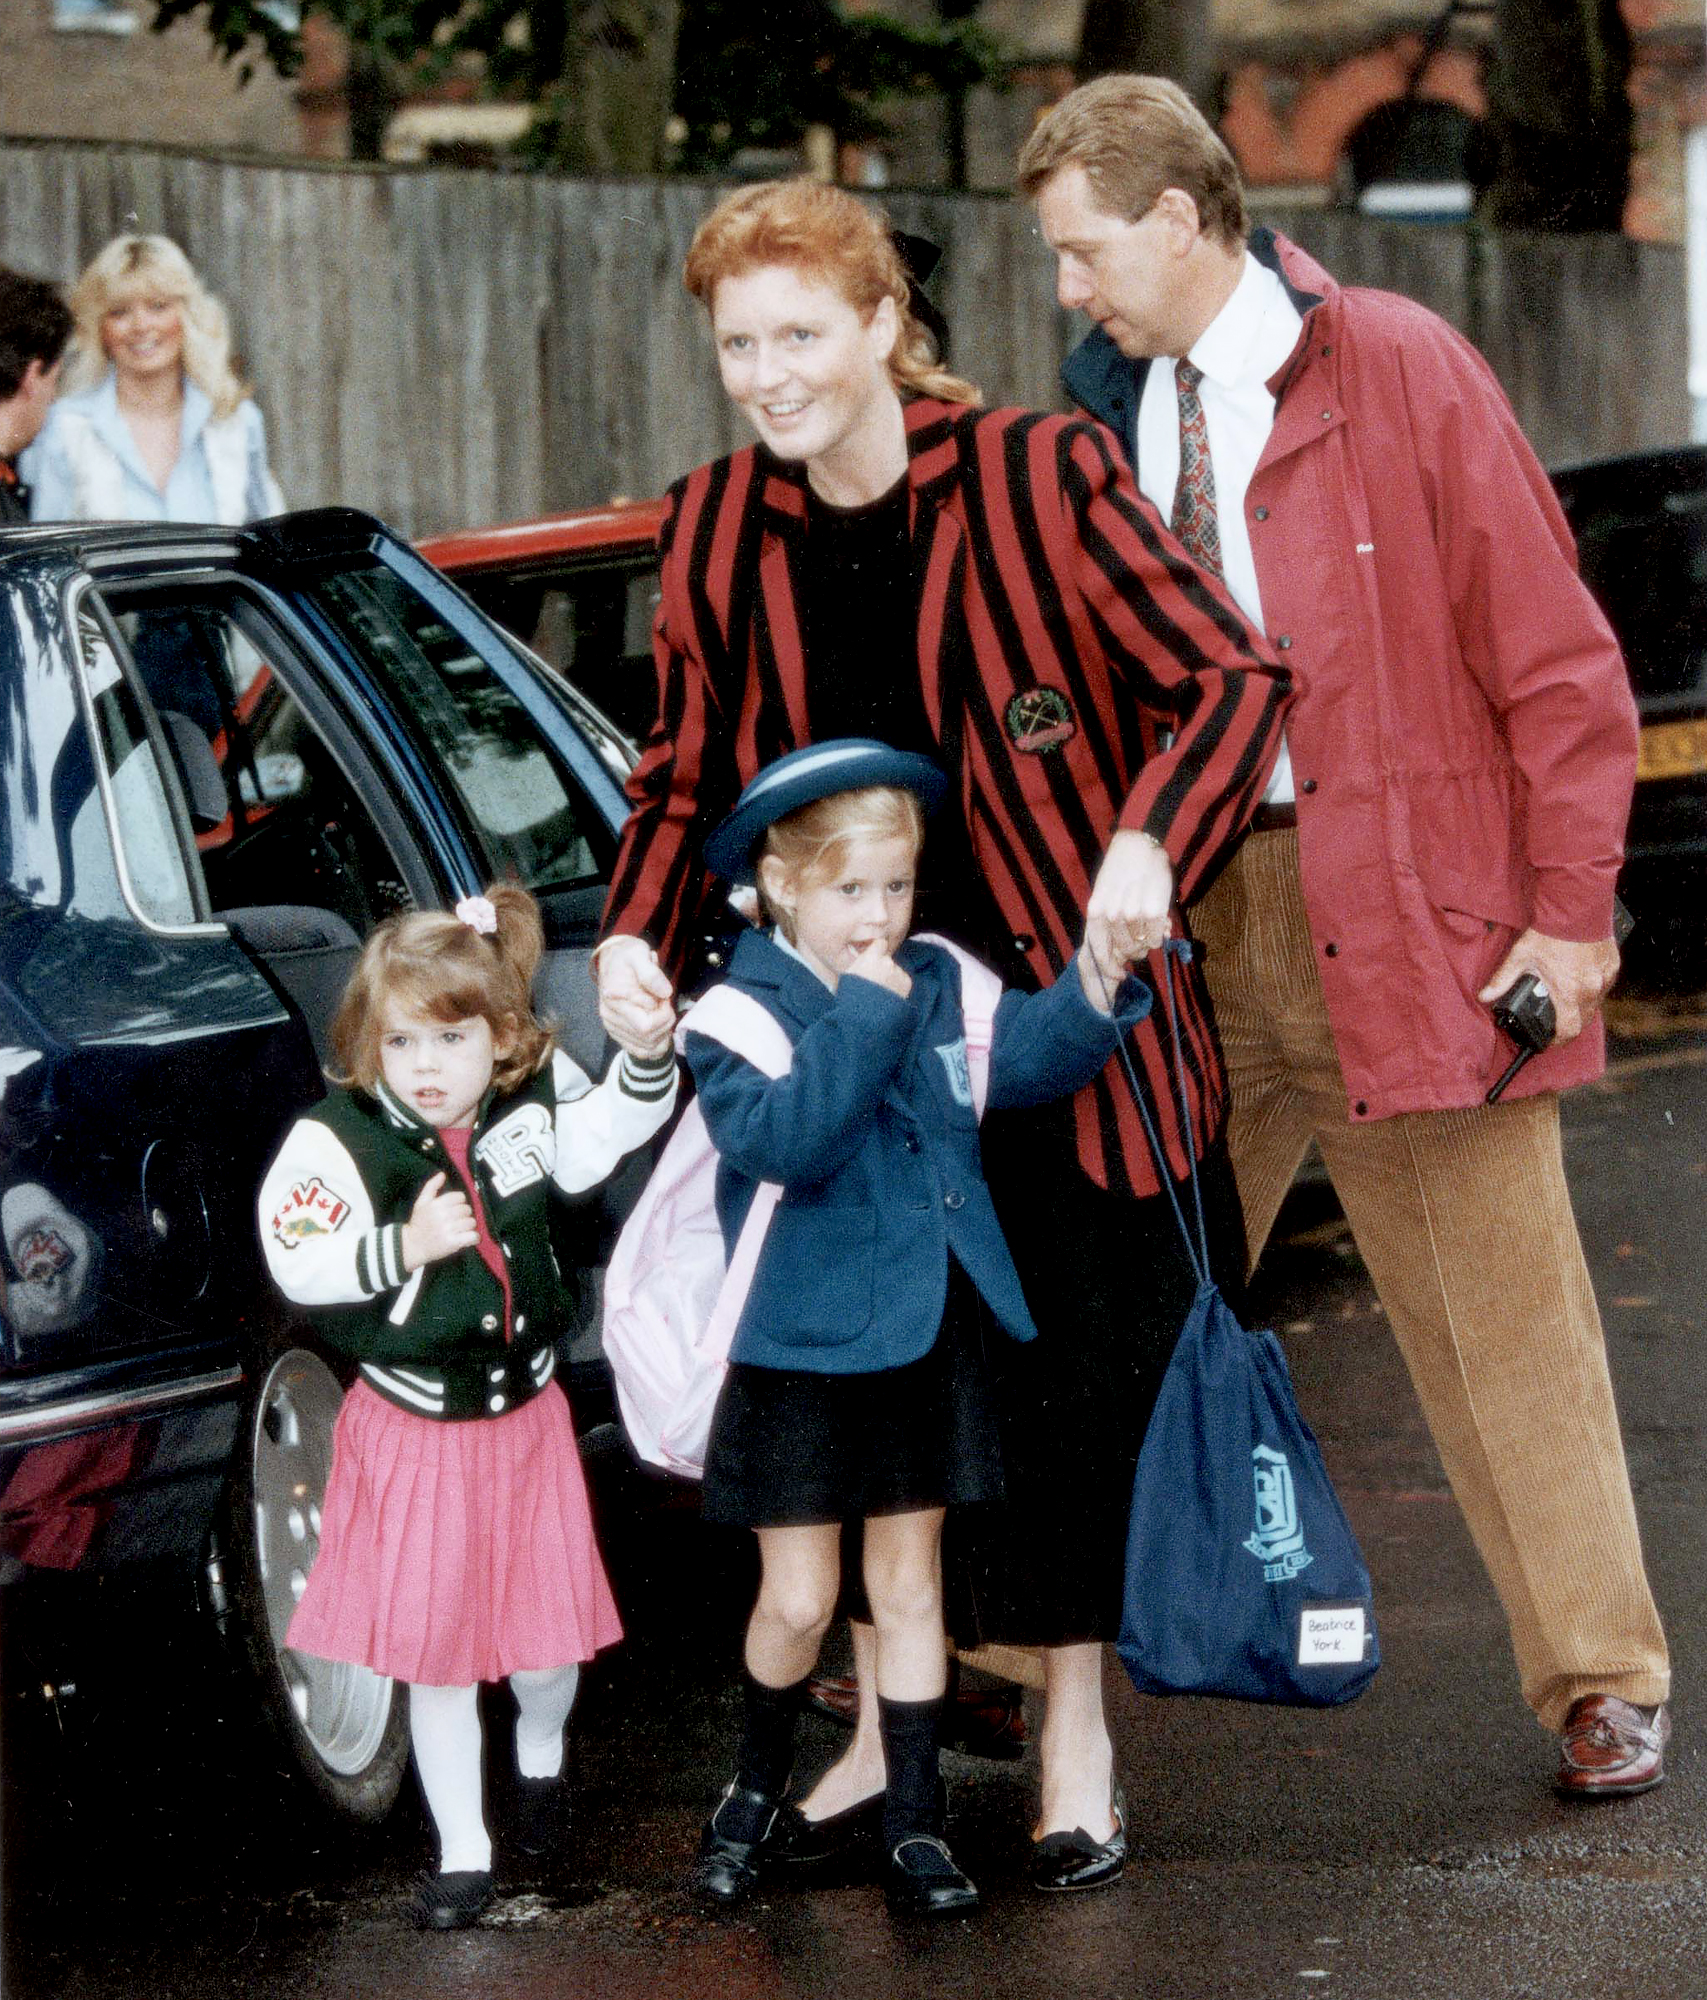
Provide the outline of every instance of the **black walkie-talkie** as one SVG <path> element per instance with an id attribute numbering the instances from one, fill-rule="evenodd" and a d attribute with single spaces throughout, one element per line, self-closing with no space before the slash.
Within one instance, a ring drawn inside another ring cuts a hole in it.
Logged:
<path id="1" fill-rule="evenodd" d="M 1554 1004 L 1548 990 L 1534 974 L 1526 973 L 1492 1004 L 1493 1017 L 1498 1027 L 1516 1044 L 1518 1053 L 1485 1097 L 1486 1104 L 1496 1103 L 1510 1082 L 1530 1059 L 1552 1044 L 1557 1026 Z"/>
<path id="2" fill-rule="evenodd" d="M 1496 1103 L 1509 1084 L 1527 1062 L 1552 1044 L 1557 1030 L 1556 1012 L 1548 988 L 1533 974 L 1525 974 L 1491 1004 L 1496 1024 L 1517 1047 L 1517 1055 L 1485 1096 L 1486 1104 Z M 1634 927 L 1634 920 L 1620 899 L 1614 898 L 1614 941 L 1621 947 Z"/>

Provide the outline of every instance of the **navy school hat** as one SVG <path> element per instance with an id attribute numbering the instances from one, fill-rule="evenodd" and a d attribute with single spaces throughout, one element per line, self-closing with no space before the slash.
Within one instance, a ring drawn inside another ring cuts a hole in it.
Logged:
<path id="1" fill-rule="evenodd" d="M 873 739 L 838 738 L 794 750 L 766 766 L 744 788 L 732 813 L 708 836 L 703 850 L 707 866 L 718 875 L 737 884 L 752 884 L 762 836 L 773 823 L 804 806 L 840 793 L 881 785 L 913 791 L 927 815 L 935 810 L 947 790 L 947 778 L 940 768 L 924 756 L 898 750 Z"/>

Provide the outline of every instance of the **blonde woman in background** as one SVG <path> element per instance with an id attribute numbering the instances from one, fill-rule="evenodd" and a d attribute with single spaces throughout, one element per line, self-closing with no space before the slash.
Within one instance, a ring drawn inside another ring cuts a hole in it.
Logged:
<path id="1" fill-rule="evenodd" d="M 233 368 L 228 318 L 179 247 L 163 236 L 126 234 L 109 241 L 85 271 L 71 295 L 76 338 L 63 394 L 19 468 L 32 490 L 31 517 L 35 521 L 117 519 L 240 524 L 283 509 L 284 501 L 268 465 L 262 415 Z"/>

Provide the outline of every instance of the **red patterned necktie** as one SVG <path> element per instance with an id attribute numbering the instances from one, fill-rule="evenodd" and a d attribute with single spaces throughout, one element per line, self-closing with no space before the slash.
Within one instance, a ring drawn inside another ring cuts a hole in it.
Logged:
<path id="1" fill-rule="evenodd" d="M 1170 525 L 1189 555 L 1203 568 L 1219 578 L 1223 571 L 1214 482 L 1205 415 L 1198 391 L 1203 378 L 1202 370 L 1184 358 L 1176 364 L 1180 433 L 1180 467 Z"/>

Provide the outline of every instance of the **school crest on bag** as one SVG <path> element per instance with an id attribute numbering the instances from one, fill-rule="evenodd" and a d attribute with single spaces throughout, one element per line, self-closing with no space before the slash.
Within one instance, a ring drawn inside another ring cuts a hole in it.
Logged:
<path id="1" fill-rule="evenodd" d="M 1242 1546 L 1263 1564 L 1265 1581 L 1286 1582 L 1297 1575 L 1314 1560 L 1305 1547 L 1304 1531 L 1298 1512 L 1293 1478 L 1287 1455 L 1259 1443 L 1252 1451 L 1255 1504 L 1255 1532 Z"/>
<path id="2" fill-rule="evenodd" d="M 530 1103 L 520 1106 L 479 1140 L 473 1151 L 491 1175 L 496 1193 L 505 1198 L 552 1173 L 555 1160 L 552 1117 L 542 1104 Z"/>

